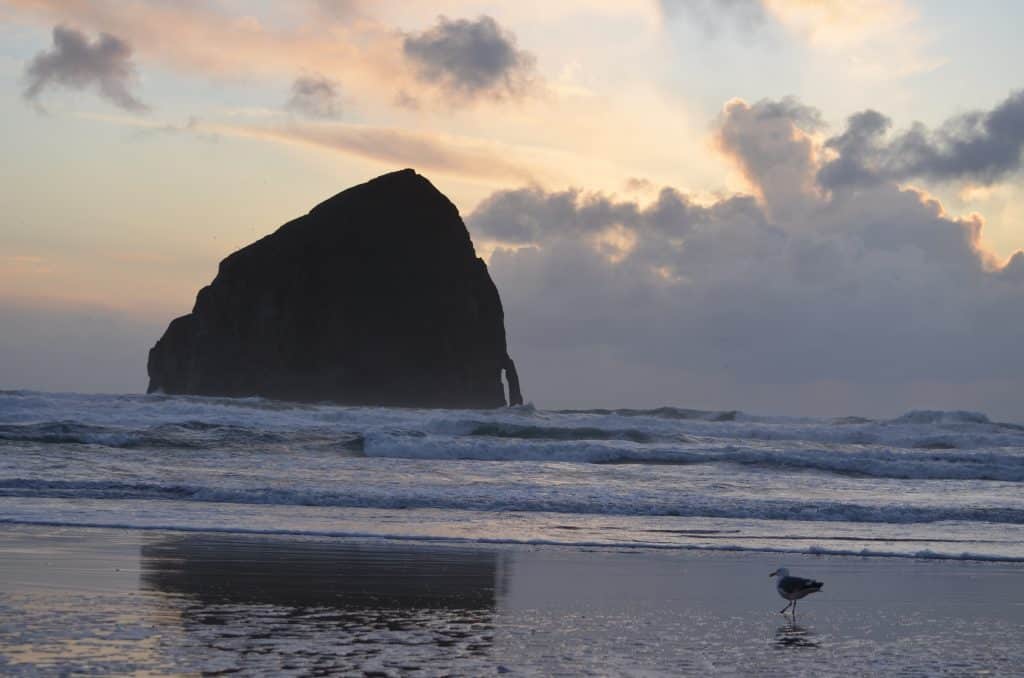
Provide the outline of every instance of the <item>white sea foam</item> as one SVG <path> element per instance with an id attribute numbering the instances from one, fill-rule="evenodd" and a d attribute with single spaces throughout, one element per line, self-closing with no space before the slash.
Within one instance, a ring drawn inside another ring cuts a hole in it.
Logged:
<path id="1" fill-rule="evenodd" d="M 911 450 L 878 446 L 858 446 L 846 449 L 811 447 L 768 446 L 759 444 L 738 445 L 734 439 L 692 439 L 672 445 L 662 443 L 647 445 L 619 440 L 574 440 L 567 441 L 529 440 L 484 437 L 416 436 L 380 432 L 365 434 L 363 450 L 367 456 L 418 459 L 460 459 L 464 460 L 676 464 L 729 463 L 795 469 L 806 469 L 878 477 L 934 479 L 977 479 L 1024 482 L 1024 449 L 1008 448 L 936 450 Z"/>

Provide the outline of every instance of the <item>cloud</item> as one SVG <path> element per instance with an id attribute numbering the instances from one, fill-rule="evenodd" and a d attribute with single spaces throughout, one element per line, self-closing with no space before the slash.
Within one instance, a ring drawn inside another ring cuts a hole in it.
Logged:
<path id="1" fill-rule="evenodd" d="M 934 36 L 930 27 L 921 25 L 918 12 L 904 0 L 759 0 L 649 0 L 668 27 L 684 21 L 708 37 L 716 37 L 730 30 L 746 42 L 755 37 L 766 38 L 775 44 L 793 42 L 779 33 L 780 29 L 814 51 L 813 60 L 819 68 L 841 70 L 844 76 L 858 79 L 887 81 L 936 68 L 945 60 L 940 56 L 934 56 Z M 831 65 L 824 63 L 830 59 L 837 59 Z"/>
<path id="2" fill-rule="evenodd" d="M 216 143 L 220 141 L 220 135 L 206 130 L 207 124 L 197 116 L 190 116 L 182 123 L 152 121 L 148 124 L 138 124 L 132 125 L 131 121 L 113 119 L 108 116 L 85 115 L 84 117 L 112 122 L 135 127 L 139 138 L 149 138 L 162 135 L 188 135 L 195 139 L 209 143 Z"/>
<path id="3" fill-rule="evenodd" d="M 56 26 L 53 30 L 53 49 L 38 53 L 27 66 L 25 72 L 26 85 L 23 95 L 26 100 L 38 103 L 38 98 L 44 89 L 54 86 L 61 86 L 79 90 L 95 87 L 100 95 L 123 109 L 135 112 L 146 111 L 147 107 L 131 91 L 137 75 L 131 59 L 132 49 L 126 41 L 104 32 L 91 44 L 84 33 L 65 26 Z"/>
<path id="4" fill-rule="evenodd" d="M 556 176 L 553 171 L 536 165 L 536 156 L 542 152 L 532 148 L 525 149 L 484 138 L 330 121 L 288 119 L 272 109 L 244 112 L 237 117 L 264 118 L 279 122 L 251 123 L 219 123 L 191 117 L 183 124 L 131 116 L 89 113 L 75 114 L 79 117 L 136 129 L 139 137 L 170 134 L 187 134 L 204 141 L 215 142 L 224 137 L 251 139 L 302 146 L 364 159 L 378 164 L 380 171 L 392 171 L 396 167 L 413 167 L 421 171 L 441 174 L 486 187 L 525 183 L 530 184 Z"/>
<path id="5" fill-rule="evenodd" d="M 496 245 L 489 267 L 502 293 L 512 350 L 531 391 L 555 404 L 620 405 L 625 392 L 638 402 L 683 404 L 701 407 L 749 407 L 843 414 L 842 407 L 880 415 L 879 409 L 941 406 L 936 393 L 974 393 L 978 402 L 960 401 L 959 406 L 1006 412 L 1008 405 L 987 390 L 989 384 L 1024 382 L 1018 346 L 1024 341 L 1024 316 L 1013 311 L 1024 301 L 1024 252 L 1000 267 L 979 245 L 983 221 L 979 216 L 954 217 L 926 194 L 885 179 L 849 192 L 829 193 L 816 183 L 825 161 L 811 134 L 821 126 L 819 113 L 794 99 L 754 103 L 730 101 L 717 122 L 719 145 L 747 175 L 757 196 L 737 195 L 703 203 L 677 189 L 664 188 L 650 204 L 576 189 L 550 192 L 536 187 L 494 193 L 467 218 L 475 239 Z M 884 124 L 866 115 L 854 127 L 868 135 Z M 594 383 L 594 369 L 602 372 L 607 390 L 599 393 L 581 385 Z"/>
<path id="6" fill-rule="evenodd" d="M 223 3 L 169 2 L 150 0 L 123 0 L 119 2 L 65 2 L 61 0 L 6 0 L 13 18 L 37 22 L 69 22 L 96 32 L 131 36 L 140 58 L 180 72 L 230 80 L 290 76 L 296 73 L 344 74 L 345 93 L 365 104 L 394 105 L 396 93 L 405 92 L 404 102 L 428 102 L 440 92 L 463 101 L 478 98 L 505 99 L 523 96 L 537 79 L 533 55 L 517 47 L 514 35 L 486 15 L 475 20 L 439 18 L 435 25 L 422 32 L 404 33 L 378 15 L 391 14 L 387 6 L 362 0 L 307 0 L 291 4 L 283 11 L 261 6 L 235 12 Z"/>
<path id="7" fill-rule="evenodd" d="M 671 188 L 664 188 L 653 203 L 643 207 L 633 201 L 619 201 L 600 193 L 586 194 L 576 188 L 560 192 L 547 192 L 538 187 L 522 189 L 502 191 L 491 195 L 479 205 L 474 214 L 474 225 L 489 238 L 507 244 L 522 245 L 543 243 L 552 237 L 554 231 L 561 237 L 577 238 L 597 236 L 617 227 L 683 236 L 690 226 L 701 219 L 707 209 L 691 202 L 686 196 Z"/>
<path id="8" fill-rule="evenodd" d="M 640 177 L 629 177 L 625 182 L 625 189 L 629 192 L 642 192 L 652 190 L 655 188 L 655 184 L 646 178 Z"/>
<path id="9" fill-rule="evenodd" d="M 288 110 L 307 117 L 329 119 L 340 117 L 340 100 L 337 83 L 321 75 L 310 75 L 296 78 L 292 86 L 292 95 L 284 107 Z"/>
<path id="10" fill-rule="evenodd" d="M 381 127 L 328 122 L 294 122 L 289 124 L 265 126 L 204 125 L 203 130 L 227 135 L 266 139 L 281 142 L 297 143 L 356 156 L 381 163 L 384 168 L 410 167 L 478 180 L 527 182 L 534 181 L 534 174 L 528 165 L 509 158 L 510 150 L 502 145 L 475 139 Z"/>
<path id="11" fill-rule="evenodd" d="M 741 100 L 730 101 L 719 118 L 717 140 L 719 147 L 732 158 L 766 204 L 773 216 L 780 220 L 792 219 L 794 210 L 803 208 L 808 200 L 813 200 L 816 189 L 814 185 L 812 167 L 816 161 L 814 145 L 809 135 L 822 127 L 820 115 L 815 109 L 802 104 L 794 98 L 789 97 L 777 101 L 763 100 L 751 105 Z"/>
<path id="12" fill-rule="evenodd" d="M 917 178 L 945 181 L 965 180 L 984 185 L 995 183 L 1020 170 L 1024 161 L 1024 94 L 1024 90 L 1013 93 L 990 111 L 977 111 L 953 117 L 932 131 L 919 123 L 891 138 L 886 138 L 892 122 L 880 113 L 870 110 L 850 116 L 844 132 L 827 140 L 826 146 L 838 156 L 821 168 L 818 179 L 823 186 L 830 189 Z"/>
<path id="13" fill-rule="evenodd" d="M 762 4 L 771 15 L 790 30 L 805 35 L 812 45 L 828 50 L 839 50 L 875 42 L 880 38 L 889 39 L 898 31 L 904 31 L 903 41 L 914 40 L 906 31 L 917 19 L 917 15 L 904 0 L 861 0 L 856 3 L 850 3 L 845 0 L 760 0 Z"/>
<path id="14" fill-rule="evenodd" d="M 394 87 L 414 83 L 402 54 L 401 33 L 363 13 L 361 7 L 370 3 L 357 0 L 338 2 L 297 2 L 280 11 L 269 7 L 251 7 L 248 12 L 234 11 L 223 3 L 122 0 L 118 2 L 67 2 L 63 0 L 6 0 L 12 17 L 22 21 L 71 23 L 91 31 L 130 36 L 140 58 L 179 72 L 217 78 L 237 79 L 294 77 L 294 73 L 345 73 L 346 92 L 356 91 L 361 97 L 376 95 L 381 98 L 393 96 Z"/>
<path id="15" fill-rule="evenodd" d="M 1024 284 L 1024 251 L 1018 251 L 1011 257 L 1001 272 L 1007 278 L 1020 284 Z"/>
<path id="16" fill-rule="evenodd" d="M 766 19 L 764 3 L 760 0 L 657 0 L 657 6 L 663 16 L 670 19 L 678 17 L 692 21 L 708 36 L 716 36 L 725 28 L 736 28 L 744 32 L 749 32 L 761 26 Z"/>
<path id="17" fill-rule="evenodd" d="M 405 57 L 415 66 L 418 79 L 435 84 L 452 94 L 466 98 L 487 95 L 500 98 L 520 96 L 527 90 L 533 77 L 535 58 L 529 53 L 517 48 L 515 37 L 501 27 L 490 16 L 482 16 L 474 21 L 464 19 L 450 20 L 441 15 L 436 26 L 417 34 L 407 34 L 402 44 Z"/>

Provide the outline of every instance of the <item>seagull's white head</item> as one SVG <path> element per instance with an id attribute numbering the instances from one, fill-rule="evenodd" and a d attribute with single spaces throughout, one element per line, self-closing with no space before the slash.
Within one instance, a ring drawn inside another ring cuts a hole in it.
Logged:
<path id="1" fill-rule="evenodd" d="M 787 568 L 782 567 L 771 573 L 769 577 L 779 576 L 780 578 L 784 578 L 788 576 L 789 572 Z"/>

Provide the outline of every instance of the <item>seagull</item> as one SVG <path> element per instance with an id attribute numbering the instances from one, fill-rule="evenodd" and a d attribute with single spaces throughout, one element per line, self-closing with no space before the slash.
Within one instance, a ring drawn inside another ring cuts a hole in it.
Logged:
<path id="1" fill-rule="evenodd" d="M 788 569 L 783 567 L 771 573 L 770 577 L 778 576 L 777 589 L 779 595 L 791 602 L 779 613 L 783 614 L 792 606 L 792 613 L 795 618 L 796 601 L 810 594 L 821 590 L 823 583 L 814 580 L 790 576 Z"/>

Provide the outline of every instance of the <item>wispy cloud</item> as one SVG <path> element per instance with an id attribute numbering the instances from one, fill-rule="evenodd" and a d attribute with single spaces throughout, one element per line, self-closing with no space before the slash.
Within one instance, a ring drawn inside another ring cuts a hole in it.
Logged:
<path id="1" fill-rule="evenodd" d="M 128 39 L 146 59 L 180 71 L 227 78 L 292 75 L 297 72 L 330 73 L 345 72 L 347 82 L 378 86 L 382 78 L 413 82 L 401 57 L 401 33 L 358 12 L 340 18 L 326 12 L 326 3 L 298 3 L 288 9 L 300 14 L 302 20 L 292 25 L 280 25 L 266 22 L 254 15 L 228 12 L 222 3 L 164 2 L 145 0 L 124 0 L 117 2 L 65 2 L 61 0 L 6 0 L 19 17 L 43 21 L 65 22 Z"/>
<path id="2" fill-rule="evenodd" d="M 911 25 L 916 19 L 916 15 L 903 0 L 863 0 L 853 3 L 842 0 L 759 0 L 770 14 L 788 28 L 801 33 L 815 46 L 826 49 L 842 49 L 857 46 Z"/>
<path id="3" fill-rule="evenodd" d="M 846 75 L 862 79 L 890 79 L 935 69 L 944 61 L 930 53 L 928 33 L 919 23 L 917 12 L 904 0 L 862 0 L 855 2 L 840 0 L 653 0 L 664 20 L 686 20 L 708 36 L 716 36 L 731 28 L 748 35 L 767 25 L 779 26 L 820 55 L 837 59 Z"/>
<path id="4" fill-rule="evenodd" d="M 7 274 L 15 275 L 20 274 L 40 275 L 52 272 L 52 264 L 43 257 L 32 255 L 5 255 L 0 257 L 0 276 Z"/>
<path id="5" fill-rule="evenodd" d="M 759 27 L 767 20 L 763 0 L 657 0 L 657 5 L 663 16 L 671 19 L 678 18 L 691 21 L 698 25 L 706 35 L 714 37 L 727 28 L 735 28 L 747 32 Z"/>
<path id="6" fill-rule="evenodd" d="M 801 36 L 818 52 L 832 55 L 842 60 L 844 69 L 850 75 L 866 79 L 890 79 L 932 70 L 941 65 L 944 61 L 930 52 L 928 32 L 920 24 L 917 12 L 904 0 L 861 0 L 857 2 L 842 0 L 762 0 L 769 14 L 792 33 Z"/>
<path id="7" fill-rule="evenodd" d="M 510 155 L 519 155 L 516 151 L 495 142 L 397 129 L 336 123 L 294 122 L 274 125 L 211 125 L 208 129 L 224 134 L 306 145 L 324 150 L 337 152 L 377 162 L 387 167 L 410 167 L 457 176 L 470 180 L 533 182 L 538 173 L 527 164 L 508 159 Z"/>

